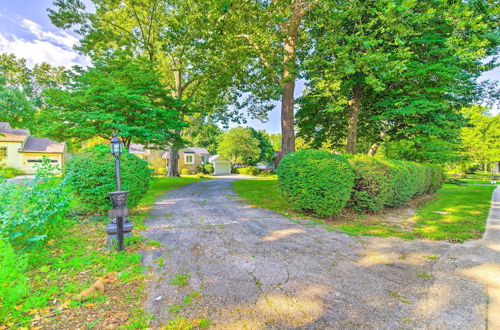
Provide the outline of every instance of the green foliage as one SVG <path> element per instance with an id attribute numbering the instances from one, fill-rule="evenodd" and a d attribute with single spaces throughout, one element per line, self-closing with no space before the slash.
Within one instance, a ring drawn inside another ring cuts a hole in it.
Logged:
<path id="1" fill-rule="evenodd" d="M 33 120 L 35 110 L 33 105 L 27 97 L 26 93 L 16 87 L 8 85 L 6 80 L 0 71 L 0 122 L 9 122 L 13 127 L 17 127 Z"/>
<path id="2" fill-rule="evenodd" d="M 0 166 L 0 178 L 12 178 L 24 174 L 22 171 L 16 168 L 6 166 L 4 167 Z"/>
<path id="3" fill-rule="evenodd" d="M 487 164 L 491 162 L 498 161 L 500 153 L 500 114 L 493 116 L 489 115 L 489 114 L 484 107 L 476 106 L 463 109 L 462 112 L 468 120 L 468 126 L 463 128 L 460 135 L 466 156 L 469 161 L 482 164 Z"/>
<path id="4" fill-rule="evenodd" d="M 375 212 L 383 209 L 387 205 L 391 195 L 391 181 L 389 169 L 380 161 L 373 157 L 362 155 L 358 155 L 349 160 L 355 170 L 356 176 L 354 183 L 353 191 L 348 206 L 357 211 L 364 211 Z"/>
<path id="5" fill-rule="evenodd" d="M 274 149 L 268 135 L 265 130 L 260 130 L 258 131 L 250 127 L 252 134 L 259 142 L 260 155 L 257 161 L 260 162 L 264 162 L 268 164 L 272 164 L 276 158 Z"/>
<path id="6" fill-rule="evenodd" d="M 8 314 L 29 292 L 26 275 L 25 273 L 27 265 L 26 259 L 24 257 L 17 255 L 10 243 L 0 236 L 0 320 L 4 319 Z"/>
<path id="7" fill-rule="evenodd" d="M 236 171 L 239 174 L 253 176 L 257 176 L 260 172 L 259 168 L 255 166 L 247 166 L 249 167 L 237 168 Z"/>
<path id="8" fill-rule="evenodd" d="M 342 1 L 325 0 L 315 9 L 307 23 L 312 39 L 310 51 L 304 62 L 308 88 L 306 93 L 298 102 L 300 106 L 297 115 L 299 133 L 316 149 L 326 142 L 334 148 L 342 148 L 345 144 L 348 129 L 357 133 L 359 145 L 366 152 L 372 144 L 383 142 L 386 135 L 391 141 L 408 140 L 424 150 L 414 150 L 411 158 L 396 157 L 400 159 L 438 163 L 446 162 L 446 148 L 456 152 L 458 131 L 465 123 L 459 111 L 460 107 L 484 101 L 485 87 L 476 79 L 480 74 L 495 67 L 495 58 L 487 58 L 498 50 L 497 12 L 495 4 L 490 1 L 459 1 L 431 0 L 423 2 L 386 0 L 367 2 L 362 0 Z M 356 89 L 361 89 L 359 121 L 357 127 L 348 127 L 348 120 Z M 415 141 L 414 138 L 425 138 L 434 142 L 438 140 L 446 143 L 426 145 L 428 141 Z"/>
<path id="9" fill-rule="evenodd" d="M 218 154 L 225 158 L 229 159 L 231 163 L 254 164 L 258 161 L 261 154 L 261 151 L 259 147 L 259 140 L 253 136 L 252 129 L 240 127 L 236 127 L 231 129 L 226 133 L 221 136 L 221 140 L 218 149 Z"/>
<path id="10" fill-rule="evenodd" d="M 112 207 L 109 198 L 109 193 L 116 190 L 115 179 L 115 159 L 111 154 L 107 145 L 98 145 L 83 152 L 83 153 L 73 156 L 67 163 L 64 169 L 64 181 L 81 205 L 82 211 L 90 213 L 104 212 Z M 141 199 L 147 191 L 149 186 L 149 182 L 152 174 L 147 162 L 132 154 L 125 150 L 121 157 L 121 174 L 122 190 L 128 191 L 128 207 L 132 208 L 138 205 Z"/>
<path id="11" fill-rule="evenodd" d="M 190 169 L 186 168 L 181 168 L 180 173 L 182 175 L 190 175 L 191 173 Z"/>
<path id="12" fill-rule="evenodd" d="M 84 70 L 80 69 L 71 76 L 71 81 L 62 88 L 46 90 L 45 95 L 49 108 L 44 119 L 47 124 L 47 131 L 50 136 L 60 139 L 72 138 L 82 141 L 97 136 L 108 139 L 112 134 L 116 129 L 124 141 L 125 145 L 129 145 L 131 141 L 165 147 L 171 143 L 178 143 L 179 137 L 177 131 L 186 126 L 179 112 L 183 109 L 184 103 L 172 98 L 170 92 L 161 85 L 159 75 L 148 60 L 141 58 L 130 60 L 124 53 L 118 52 L 98 59 L 91 66 Z"/>
<path id="13" fill-rule="evenodd" d="M 219 142 L 220 136 L 223 133 L 220 127 L 213 123 L 207 122 L 204 120 L 198 114 L 189 120 L 189 127 L 185 128 L 182 133 L 182 138 L 186 141 L 188 146 L 195 147 L 202 147 L 207 149 L 210 154 L 216 154 Z"/>
<path id="14" fill-rule="evenodd" d="M 207 163 L 202 165 L 202 172 L 205 174 L 210 174 L 214 173 L 214 168 L 213 164 L 209 163 Z"/>
<path id="15" fill-rule="evenodd" d="M 53 168 L 47 158 L 44 158 L 41 167 L 38 169 L 36 178 L 32 180 L 27 180 L 21 184 L 16 184 L 5 182 L 0 182 L 0 235 L 5 237 L 17 248 L 27 248 L 42 244 L 54 230 L 64 222 L 71 200 L 66 188 L 62 182 L 51 174 Z"/>
<path id="16" fill-rule="evenodd" d="M 281 161 L 278 168 L 278 184 L 284 196 L 290 203 L 294 209 L 307 211 L 322 216 L 330 216 L 339 213 L 345 206 L 351 194 L 355 176 L 352 166 L 342 157 L 325 151 L 313 150 L 302 150 L 291 154 L 284 157 Z"/>
<path id="17" fill-rule="evenodd" d="M 423 165 L 414 163 L 395 160 L 380 160 L 381 163 L 385 165 L 389 173 L 388 179 L 390 183 L 389 196 L 385 205 L 392 207 L 402 205 L 414 197 L 426 193 L 432 193 L 438 190 L 444 182 L 445 176 L 443 169 L 435 165 Z"/>

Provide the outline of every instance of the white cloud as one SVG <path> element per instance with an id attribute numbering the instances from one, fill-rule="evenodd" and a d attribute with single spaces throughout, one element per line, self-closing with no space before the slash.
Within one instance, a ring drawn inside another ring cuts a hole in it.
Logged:
<path id="1" fill-rule="evenodd" d="M 55 43 L 64 46 L 68 48 L 72 48 L 78 41 L 78 39 L 64 31 L 59 32 L 59 35 L 52 32 L 47 31 L 43 31 L 40 25 L 33 21 L 26 19 L 22 19 L 22 26 L 26 27 L 38 40 L 41 40 Z"/>
<path id="2" fill-rule="evenodd" d="M 57 31 L 56 33 L 44 30 L 38 23 L 27 19 L 22 19 L 20 25 L 28 31 L 30 35 L 25 38 L 21 38 L 15 35 L 8 36 L 0 32 L 0 53 L 12 53 L 19 57 L 26 58 L 28 65 L 32 66 L 37 63 L 47 62 L 52 65 L 70 67 L 76 65 L 86 65 L 90 62 L 87 57 L 79 55 L 72 47 L 78 42 L 78 39 L 64 31 Z"/>

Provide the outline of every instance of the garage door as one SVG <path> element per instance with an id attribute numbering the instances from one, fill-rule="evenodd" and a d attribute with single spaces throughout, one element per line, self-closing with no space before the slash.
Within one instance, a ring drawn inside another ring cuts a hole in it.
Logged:
<path id="1" fill-rule="evenodd" d="M 231 173 L 231 169 L 230 164 L 229 162 L 216 162 L 214 165 L 214 174 L 217 175 L 226 175 Z"/>

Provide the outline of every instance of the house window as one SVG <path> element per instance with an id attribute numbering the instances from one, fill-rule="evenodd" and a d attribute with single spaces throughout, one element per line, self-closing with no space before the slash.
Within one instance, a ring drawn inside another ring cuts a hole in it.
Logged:
<path id="1" fill-rule="evenodd" d="M 203 156 L 201 157 L 202 161 L 202 164 L 204 164 L 208 163 L 208 156 Z"/>
<path id="2" fill-rule="evenodd" d="M 7 147 L 0 147 L 0 160 L 6 159 L 7 157 Z"/>
<path id="3" fill-rule="evenodd" d="M 194 164 L 194 155 L 192 154 L 185 154 L 184 157 L 184 161 L 185 159 L 184 163 L 187 164 Z"/>

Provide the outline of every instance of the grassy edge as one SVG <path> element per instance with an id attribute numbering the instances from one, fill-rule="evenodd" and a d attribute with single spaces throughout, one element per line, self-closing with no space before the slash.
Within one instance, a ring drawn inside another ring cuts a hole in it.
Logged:
<path id="1" fill-rule="evenodd" d="M 270 210 L 282 214 L 290 220 L 304 225 L 319 225 L 330 231 L 334 230 L 354 236 L 362 236 L 397 237 L 404 239 L 416 239 L 445 240 L 453 242 L 462 242 L 468 239 L 476 239 L 481 237 L 484 229 L 491 202 L 491 195 L 496 186 L 480 186 L 446 185 L 437 192 L 431 200 L 425 202 L 417 207 L 415 217 L 405 220 L 406 227 L 382 221 L 383 214 L 366 216 L 349 214 L 349 216 L 358 218 L 351 221 L 342 223 L 335 219 L 320 219 L 306 216 L 292 210 L 289 205 L 282 197 L 272 179 L 256 179 L 262 181 L 257 185 L 252 183 L 253 180 L 240 180 L 233 182 L 233 190 L 246 202 L 254 206 Z M 464 206 L 456 205 L 454 209 L 448 205 L 459 202 L 463 202 Z M 449 190 L 455 190 L 451 196 Z M 474 216 L 476 220 L 467 219 Z M 439 214 L 440 211 L 449 214 Z M 301 219 L 308 222 L 293 219 Z M 266 196 L 273 196 L 267 199 Z"/>

